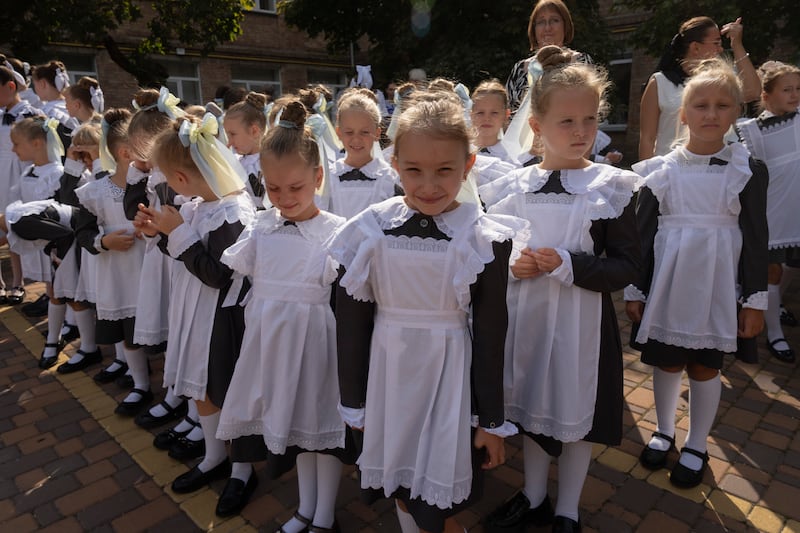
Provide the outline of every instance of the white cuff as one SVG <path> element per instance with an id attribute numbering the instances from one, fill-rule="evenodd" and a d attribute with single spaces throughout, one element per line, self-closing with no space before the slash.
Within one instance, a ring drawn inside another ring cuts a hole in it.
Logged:
<path id="1" fill-rule="evenodd" d="M 629 285 L 624 288 L 624 301 L 637 301 L 646 303 L 647 299 L 643 292 L 639 288 L 632 284 Z"/>
<path id="2" fill-rule="evenodd" d="M 94 247 L 97 252 L 102 253 L 109 250 L 102 247 L 101 241 L 105 234 L 103 228 L 99 227 L 99 233 L 95 238 L 93 244 Z"/>
<path id="3" fill-rule="evenodd" d="M 768 309 L 768 291 L 759 291 L 750 295 L 748 298 L 741 301 L 743 308 L 747 308 L 765 311 Z"/>
<path id="4" fill-rule="evenodd" d="M 519 431 L 517 426 L 509 421 L 504 421 L 503 425 L 489 428 L 487 427 L 481 427 L 479 423 L 479 417 L 476 415 L 471 415 L 471 426 L 475 428 L 479 428 L 490 434 L 504 438 L 516 435 Z"/>
<path id="5" fill-rule="evenodd" d="M 67 158 L 64 163 L 64 171 L 65 173 L 74 177 L 80 177 L 86 168 L 83 162 Z"/>
<path id="6" fill-rule="evenodd" d="M 556 248 L 556 251 L 562 259 L 562 264 L 553 271 L 546 274 L 549 277 L 554 278 L 566 286 L 572 286 L 574 279 L 572 268 L 571 256 L 569 252 L 565 250 Z"/>
<path id="7" fill-rule="evenodd" d="M 168 235 L 167 249 L 171 257 L 178 259 L 180 255 L 184 252 L 193 244 L 201 240 L 200 237 L 194 229 L 188 223 L 182 223 Z"/>
<path id="8" fill-rule="evenodd" d="M 337 407 L 340 415 L 345 424 L 351 427 L 358 428 L 363 428 L 365 421 L 365 408 L 354 408 L 346 407 L 339 403 Z"/>

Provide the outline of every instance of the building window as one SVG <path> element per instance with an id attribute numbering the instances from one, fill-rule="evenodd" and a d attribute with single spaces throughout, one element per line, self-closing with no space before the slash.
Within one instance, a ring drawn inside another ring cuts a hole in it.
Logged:
<path id="1" fill-rule="evenodd" d="M 613 84 L 609 97 L 610 110 L 606 121 L 609 125 L 602 128 L 607 131 L 623 131 L 627 128 L 629 107 L 632 64 L 632 58 L 629 53 L 624 56 L 610 61 L 608 66 L 609 76 Z"/>
<path id="2" fill-rule="evenodd" d="M 167 88 L 176 96 L 183 101 L 189 104 L 201 104 L 201 91 L 200 80 L 198 72 L 197 64 L 189 62 L 165 62 L 164 65 L 169 75 L 166 84 Z"/>
<path id="3" fill-rule="evenodd" d="M 276 13 L 276 0 L 255 0 L 255 4 L 251 11 L 257 12 L 270 13 Z"/>
<path id="4" fill-rule="evenodd" d="M 308 85 L 312 85 L 321 84 L 327 86 L 333 94 L 335 101 L 340 91 L 348 86 L 348 79 L 346 74 L 340 71 L 334 70 L 323 70 L 309 69 L 307 72 Z"/>
<path id="5" fill-rule="evenodd" d="M 97 79 L 98 77 L 94 56 L 82 54 L 59 53 L 60 60 L 65 64 L 70 80 L 70 84 L 76 84 L 81 77 L 88 76 Z"/>
<path id="6" fill-rule="evenodd" d="M 241 87 L 247 90 L 271 95 L 274 99 L 281 95 L 281 87 L 280 70 L 277 68 L 267 68 L 259 66 L 244 65 L 240 66 L 233 65 L 231 69 L 231 85 L 234 87 Z"/>

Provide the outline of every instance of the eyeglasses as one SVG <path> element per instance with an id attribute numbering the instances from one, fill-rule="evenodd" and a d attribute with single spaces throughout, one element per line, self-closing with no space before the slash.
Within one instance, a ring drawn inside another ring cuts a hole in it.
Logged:
<path id="1" fill-rule="evenodd" d="M 540 19 L 535 22 L 535 27 L 556 26 L 562 24 L 562 18 L 554 17 L 549 19 Z"/>

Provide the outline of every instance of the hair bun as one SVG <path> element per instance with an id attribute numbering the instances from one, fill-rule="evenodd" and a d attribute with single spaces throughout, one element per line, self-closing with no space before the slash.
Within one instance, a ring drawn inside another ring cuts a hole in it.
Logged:
<path id="1" fill-rule="evenodd" d="M 292 99 L 287 101 L 280 117 L 280 121 L 287 121 L 293 123 L 300 131 L 304 128 L 307 116 L 308 113 L 304 104 L 298 99 Z"/>
<path id="2" fill-rule="evenodd" d="M 124 121 L 128 120 L 131 116 L 130 110 L 123 108 L 112 108 L 107 110 L 103 116 L 103 119 L 107 124 L 112 125 L 117 122 Z"/>
<path id="3" fill-rule="evenodd" d="M 536 58 L 545 71 L 557 68 L 563 65 L 573 62 L 574 54 L 571 50 L 554 45 L 548 45 L 543 47 L 542 47 L 536 55 Z"/>
<path id="4" fill-rule="evenodd" d="M 149 106 L 157 103 L 159 96 L 159 91 L 152 89 L 140 89 L 134 94 L 133 99 L 139 107 L 144 107 Z"/>
<path id="5" fill-rule="evenodd" d="M 246 95 L 245 100 L 248 104 L 253 106 L 262 111 L 267 102 L 267 97 L 263 94 L 251 91 Z"/>

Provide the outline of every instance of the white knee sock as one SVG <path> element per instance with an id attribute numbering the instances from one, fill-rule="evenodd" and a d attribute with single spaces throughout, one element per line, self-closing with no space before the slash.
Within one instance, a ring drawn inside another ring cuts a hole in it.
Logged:
<path id="1" fill-rule="evenodd" d="M 75 316 L 75 312 L 72 308 L 68 306 L 63 322 L 63 325 L 61 329 L 61 335 L 67 334 L 69 326 L 77 325 Z"/>
<path id="2" fill-rule="evenodd" d="M 187 419 L 191 419 L 195 422 L 199 422 L 199 415 L 197 410 L 196 401 L 189 399 L 188 401 L 188 408 L 186 417 L 174 427 L 174 431 L 181 432 L 190 431 L 187 437 L 189 440 L 198 441 L 203 439 L 203 432 L 201 427 L 190 423 Z"/>
<path id="3" fill-rule="evenodd" d="M 243 462 L 234 462 L 232 464 L 231 479 L 238 479 L 246 483 L 247 483 L 253 471 L 253 467 L 251 463 Z"/>
<path id="4" fill-rule="evenodd" d="M 120 341 L 114 345 L 115 351 L 115 360 L 109 365 L 104 370 L 108 372 L 113 372 L 119 369 L 122 365 L 116 362 L 119 360 L 124 363 L 126 362 L 126 359 L 124 347 L 124 341 Z"/>
<path id="5" fill-rule="evenodd" d="M 684 446 L 704 453 L 707 449 L 707 439 L 715 419 L 717 413 L 721 392 L 721 381 L 718 373 L 714 378 L 704 381 L 689 380 L 689 430 Z M 679 461 L 685 466 L 693 470 L 699 470 L 702 465 L 702 460 L 694 455 L 686 454 L 681 454 Z"/>
<path id="6" fill-rule="evenodd" d="M 591 460 L 592 444 L 585 441 L 578 441 L 564 444 L 562 453 L 558 459 L 558 498 L 555 511 L 555 515 L 569 518 L 576 521 L 580 520 L 578 508 L 581 494 Z"/>
<path id="7" fill-rule="evenodd" d="M 771 342 L 777 339 L 785 338 L 780 321 L 780 304 L 781 302 L 779 285 L 768 284 L 768 309 L 764 312 L 764 316 L 767 339 Z M 774 345 L 775 350 L 789 350 L 789 345 L 785 342 L 779 342 Z"/>
<path id="8" fill-rule="evenodd" d="M 336 500 L 342 472 L 342 464 L 339 459 L 331 455 L 321 454 L 317 454 L 316 464 L 317 488 L 317 496 L 316 507 L 312 523 L 315 526 L 323 528 L 332 528 L 335 520 L 335 512 Z"/>
<path id="9" fill-rule="evenodd" d="M 318 454 L 314 453 L 302 453 L 297 456 L 296 462 L 297 468 L 297 475 L 299 494 L 299 503 L 297 514 L 309 520 L 313 520 L 317 505 L 317 460 Z M 298 533 L 303 530 L 308 526 L 300 521 L 293 517 L 282 526 L 286 533 Z"/>
<path id="10" fill-rule="evenodd" d="M 174 409 L 180 405 L 185 400 L 175 395 L 172 387 L 168 387 L 164 400 L 164 402 Z M 166 408 L 159 403 L 150 408 L 149 412 L 152 416 L 161 417 L 167 414 Z"/>
<path id="11" fill-rule="evenodd" d="M 402 533 L 419 533 L 420 530 L 415 521 L 410 513 L 401 509 L 398 500 L 395 500 L 397 516 L 401 529 Z"/>
<path id="12" fill-rule="evenodd" d="M 547 495 L 547 483 L 551 458 L 538 444 L 528 437 L 523 437 L 524 477 L 525 483 L 524 488 L 524 492 L 530 502 L 532 508 L 538 507 L 544 500 Z"/>
<path id="13" fill-rule="evenodd" d="M 97 350 L 95 338 L 95 315 L 93 309 L 88 308 L 80 311 L 74 311 L 74 318 L 80 334 L 80 348 L 83 352 L 88 354 Z"/>
<path id="14" fill-rule="evenodd" d="M 216 438 L 216 434 L 220 418 L 220 410 L 213 414 L 206 416 L 200 416 L 200 423 L 203 431 L 205 443 L 205 455 L 198 467 L 202 472 L 207 472 L 222 463 L 227 457 L 227 453 L 224 441 Z"/>
<path id="15" fill-rule="evenodd" d="M 150 390 L 150 382 L 148 369 L 147 356 L 144 350 L 140 348 L 136 349 L 130 349 L 125 347 L 126 358 L 132 378 L 134 382 L 134 388 L 145 391 Z M 123 400 L 129 402 L 137 401 L 142 398 L 138 393 L 132 392 Z"/>
<path id="16" fill-rule="evenodd" d="M 53 344 L 58 343 L 60 336 L 60 330 L 66 311 L 66 304 L 56 304 L 51 300 L 48 305 L 48 333 L 46 343 Z M 57 353 L 57 348 L 46 347 L 44 353 L 44 357 L 54 357 Z"/>
<path id="17" fill-rule="evenodd" d="M 653 383 L 653 389 L 655 401 L 657 420 L 657 431 L 666 435 L 675 437 L 675 421 L 677 405 L 679 397 L 682 377 L 682 372 L 667 372 L 654 366 Z M 670 443 L 663 439 L 653 436 L 647 446 L 660 451 L 667 451 L 670 447 Z"/>

